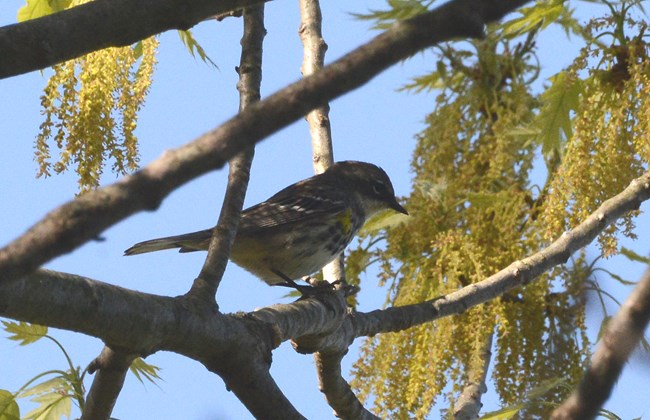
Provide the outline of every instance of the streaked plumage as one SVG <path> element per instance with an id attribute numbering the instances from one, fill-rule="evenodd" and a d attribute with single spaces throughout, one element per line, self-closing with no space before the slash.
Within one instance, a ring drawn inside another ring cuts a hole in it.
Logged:
<path id="1" fill-rule="evenodd" d="M 390 179 L 382 169 L 372 164 L 353 161 L 344 161 L 333 165 L 323 173 L 288 186 L 267 200 L 243 211 L 230 258 L 234 262 L 269 284 L 285 283 L 287 279 L 294 280 L 314 273 L 342 253 L 366 220 L 379 211 L 390 209 L 407 214 L 406 210 L 397 202 Z M 212 235 L 212 228 L 201 231 L 151 240 L 139 243 L 125 251 L 125 256 L 179 247 L 181 253 L 207 249 Z"/>

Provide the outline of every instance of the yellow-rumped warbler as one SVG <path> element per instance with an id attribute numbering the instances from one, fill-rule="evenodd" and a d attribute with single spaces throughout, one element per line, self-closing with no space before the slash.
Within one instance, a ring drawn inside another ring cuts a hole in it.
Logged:
<path id="1" fill-rule="evenodd" d="M 391 209 L 408 214 L 396 199 L 391 181 L 385 172 L 376 165 L 355 161 L 342 161 L 334 164 L 323 173 L 298 182 L 285 188 L 267 200 L 247 209 L 243 210 L 229 259 L 271 285 L 295 286 L 294 280 L 314 273 L 341 254 L 367 219 L 381 211 Z M 206 229 L 201 231 L 140 242 L 125 251 L 125 256 L 179 247 L 181 253 L 208 249 L 213 229 Z"/>

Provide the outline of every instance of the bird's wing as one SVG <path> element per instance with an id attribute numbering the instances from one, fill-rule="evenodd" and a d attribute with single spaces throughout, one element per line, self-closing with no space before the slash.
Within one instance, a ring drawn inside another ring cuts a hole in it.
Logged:
<path id="1" fill-rule="evenodd" d="M 345 198 L 337 189 L 326 187 L 328 191 L 326 198 L 320 190 L 324 187 L 311 184 L 307 189 L 303 183 L 298 183 L 286 188 L 267 200 L 243 211 L 239 227 L 242 232 L 248 229 L 270 228 L 287 224 L 302 219 L 321 218 L 325 216 L 334 217 L 347 209 Z"/>

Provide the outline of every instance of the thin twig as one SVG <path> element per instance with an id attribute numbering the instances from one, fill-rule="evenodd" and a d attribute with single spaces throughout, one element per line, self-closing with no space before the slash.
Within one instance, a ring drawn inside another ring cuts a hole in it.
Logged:
<path id="1" fill-rule="evenodd" d="M 229 163 L 229 175 L 226 193 L 222 206 L 220 216 L 211 241 L 206 259 L 199 275 L 188 294 L 189 297 L 199 297 L 201 301 L 211 304 L 215 304 L 215 295 L 224 273 L 236 234 L 250 176 L 250 169 L 254 155 L 254 147 L 249 147 L 232 158 Z M 263 4 L 243 10 L 244 31 L 241 42 L 242 50 L 239 66 L 237 70 L 239 74 L 239 81 L 237 85 L 240 95 L 240 112 L 244 110 L 260 100 L 261 96 L 260 91 L 262 76 L 262 60 L 263 42 L 266 32 L 264 25 L 264 12 Z"/>

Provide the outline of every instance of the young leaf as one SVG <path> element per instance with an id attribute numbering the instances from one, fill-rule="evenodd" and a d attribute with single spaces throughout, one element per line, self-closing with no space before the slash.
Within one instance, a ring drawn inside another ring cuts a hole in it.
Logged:
<path id="1" fill-rule="evenodd" d="M 507 407 L 500 410 L 487 413 L 482 415 L 481 418 L 483 420 L 508 420 L 512 418 L 517 415 L 519 411 L 526 407 L 522 404 L 518 404 L 518 405 Z"/>
<path id="2" fill-rule="evenodd" d="M 10 321 L 2 321 L 5 331 L 11 335 L 8 338 L 15 341 L 19 341 L 19 345 L 25 345 L 33 343 L 47 335 L 48 327 L 34 324 L 30 324 L 22 321 L 18 323 Z"/>
<path id="3" fill-rule="evenodd" d="M 389 228 L 408 222 L 409 216 L 399 213 L 392 211 L 386 211 L 378 214 L 374 216 L 366 222 L 360 232 L 361 236 L 375 232 L 379 230 Z"/>
<path id="4" fill-rule="evenodd" d="M 34 420 L 59 420 L 63 416 L 70 418 L 71 406 L 70 396 L 56 392 L 51 392 L 53 393 L 44 394 L 32 399 L 32 401 L 40 405 L 26 414 L 25 419 Z"/>
<path id="5" fill-rule="evenodd" d="M 563 0 L 554 0 L 550 1 L 539 2 L 533 7 L 522 8 L 518 11 L 523 15 L 520 17 L 509 21 L 504 24 L 504 35 L 509 36 L 515 36 L 529 31 L 539 26 L 542 30 L 558 19 L 564 10 L 565 5 Z"/>
<path id="6" fill-rule="evenodd" d="M 71 0 L 27 0 L 25 5 L 18 10 L 17 17 L 18 22 L 22 22 L 28 20 L 33 19 L 47 15 L 64 10 L 70 6 Z"/>
<path id="7" fill-rule="evenodd" d="M 52 392 L 57 392 L 63 389 L 68 389 L 69 387 L 65 380 L 60 376 L 58 376 L 43 382 L 35 385 L 19 393 L 20 398 L 29 396 L 36 395 L 44 394 Z"/>
<path id="8" fill-rule="evenodd" d="M 147 363 L 141 358 L 137 358 L 131 363 L 130 370 L 142 384 L 144 382 L 143 378 L 155 384 L 155 379 L 159 379 L 162 380 L 162 378 L 158 375 L 159 367 Z"/>
<path id="9" fill-rule="evenodd" d="M 546 155 L 554 151 L 561 151 L 563 133 L 565 139 L 571 138 L 572 130 L 571 111 L 575 111 L 579 104 L 580 97 L 584 90 L 584 82 L 580 79 L 571 76 L 566 72 L 560 72 L 550 78 L 552 85 L 543 93 L 541 98 L 543 105 L 541 110 L 533 122 L 533 126 L 539 129 L 539 140 L 542 145 L 542 151 Z"/>
<path id="10" fill-rule="evenodd" d="M 185 45 L 192 56 L 196 57 L 195 53 L 200 57 L 202 61 L 210 64 L 216 68 L 219 68 L 216 64 L 207 54 L 200 44 L 196 40 L 193 36 L 190 30 L 185 31 L 177 31 L 182 41 Z"/>
<path id="11" fill-rule="evenodd" d="M 11 393 L 5 390 L 0 389 L 0 420 L 20 420 L 20 414 L 19 407 L 15 400 L 15 396 Z"/>

